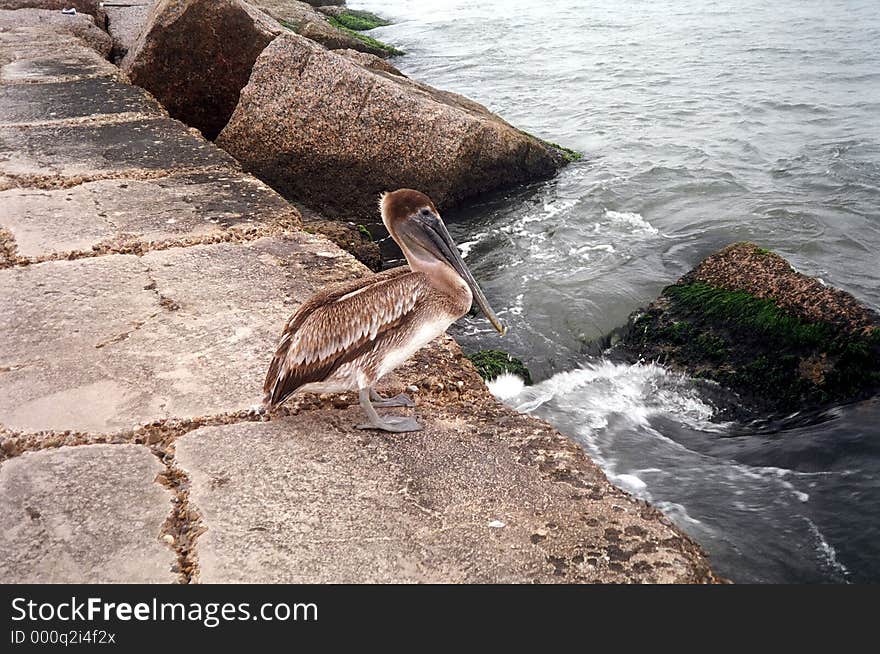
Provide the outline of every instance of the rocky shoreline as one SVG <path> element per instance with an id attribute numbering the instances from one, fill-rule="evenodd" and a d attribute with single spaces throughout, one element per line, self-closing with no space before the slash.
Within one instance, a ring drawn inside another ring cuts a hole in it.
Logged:
<path id="1" fill-rule="evenodd" d="M 295 307 L 324 285 L 367 273 L 366 268 L 322 236 L 311 233 L 302 213 L 187 122 L 171 118 L 161 96 L 175 90 L 240 114 L 230 94 L 243 79 L 251 87 L 251 67 L 266 50 L 223 61 L 230 78 L 215 86 L 196 53 L 237 54 L 231 32 L 220 38 L 173 32 L 196 16 L 224 18 L 214 26 L 233 25 L 278 42 L 280 53 L 306 52 L 319 73 L 326 67 L 375 86 L 377 93 L 417 93 L 422 111 L 456 117 L 461 152 L 501 133 L 507 147 L 490 151 L 481 185 L 510 182 L 514 177 L 491 174 L 512 152 L 521 175 L 563 158 L 468 101 L 404 82 L 369 55 L 334 54 L 236 2 L 161 1 L 152 8 L 120 71 L 105 57 L 126 47 L 118 34 L 93 47 L 66 24 L 14 16 L 0 27 L 0 325 L 6 337 L 0 345 L 0 518 L 9 527 L 0 534 L 0 573 L 8 582 L 490 582 L 549 583 L 594 582 L 709 583 L 717 581 L 702 550 L 657 510 L 614 487 L 577 446 L 540 420 L 515 413 L 496 402 L 453 340 L 440 339 L 421 351 L 380 390 L 413 393 L 425 431 L 405 439 L 355 430 L 356 397 L 304 397 L 270 418 L 252 410 L 280 326 Z M 163 56 L 149 35 L 166 44 L 169 54 L 193 54 L 175 68 L 149 59 Z M 114 8 L 93 6 L 96 27 L 114 29 Z M 157 82 L 152 94 L 130 84 L 125 70 Z M 48 7 L 53 0 L 4 1 L 14 9 Z M 256 98 L 279 79 L 267 75 L 247 93 Z M 161 74 L 192 75 L 189 87 L 158 79 Z M 459 201 L 468 195 L 451 185 L 445 201 Z M 240 120 L 241 139 L 259 138 Z M 268 110 L 264 128 L 279 118 Z M 312 201 L 327 192 L 316 186 Z"/>
<path id="2" fill-rule="evenodd" d="M 368 47 L 344 30 L 363 36 L 349 27 L 372 28 L 380 19 L 337 8 L 318 10 L 294 0 L 262 0 L 258 2 L 193 0 L 186 2 L 159 1 L 145 14 L 141 31 L 130 45 L 120 65 L 133 82 L 151 92 L 168 110 L 171 116 L 196 128 L 235 157 L 248 170 L 292 202 L 302 204 L 325 219 L 363 225 L 378 238 L 386 236 L 375 209 L 377 195 L 388 188 L 412 187 L 424 191 L 444 210 L 483 193 L 550 176 L 578 155 L 514 128 L 482 106 L 466 98 L 409 79 L 385 59 L 392 52 Z M 343 247 L 358 241 L 350 235 L 335 241 Z M 114 31 L 112 10 L 109 17 L 111 35 Z"/>
<path id="3" fill-rule="evenodd" d="M 634 313 L 626 326 L 603 341 L 612 355 L 631 361 L 655 361 L 699 379 L 711 381 L 736 394 L 722 408 L 719 419 L 782 416 L 796 412 L 817 412 L 833 404 L 855 401 L 875 395 L 880 389 L 880 316 L 847 293 L 798 272 L 781 256 L 751 243 L 736 243 L 708 257 L 674 284 L 664 289 L 662 295 L 645 309 Z"/>

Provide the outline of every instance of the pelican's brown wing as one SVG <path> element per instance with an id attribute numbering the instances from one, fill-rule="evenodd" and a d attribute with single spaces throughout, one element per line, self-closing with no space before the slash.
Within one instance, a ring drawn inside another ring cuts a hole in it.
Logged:
<path id="1" fill-rule="evenodd" d="M 288 321 L 269 369 L 264 385 L 265 403 L 270 406 L 282 403 L 302 385 L 326 380 L 338 367 L 357 356 L 365 346 L 396 326 L 412 312 L 419 301 L 430 292 L 431 286 L 425 274 L 413 272 L 406 266 L 335 286 L 314 296 L 302 305 Z"/>

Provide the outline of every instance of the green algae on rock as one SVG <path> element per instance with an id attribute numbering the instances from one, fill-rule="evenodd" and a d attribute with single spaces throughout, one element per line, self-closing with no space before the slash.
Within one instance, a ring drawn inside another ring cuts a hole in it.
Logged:
<path id="1" fill-rule="evenodd" d="M 358 24 L 358 20 L 349 20 L 351 19 L 340 20 L 341 16 L 337 17 L 329 16 L 328 21 L 334 27 L 354 37 L 369 46 L 380 50 L 390 56 L 396 56 L 405 54 L 403 51 L 362 33 L 358 30 L 363 29 L 370 29 L 380 26 L 377 24 L 369 28 L 352 28 L 347 25 Z"/>
<path id="2" fill-rule="evenodd" d="M 774 413 L 810 409 L 831 403 L 855 400 L 872 395 L 880 389 L 880 317 L 846 293 L 795 271 L 781 256 L 750 243 L 736 243 L 709 257 L 675 284 L 665 288 L 661 296 L 643 312 L 633 315 L 617 348 L 635 357 L 657 361 L 683 370 L 696 377 L 712 380 L 737 393 L 749 408 Z"/>
<path id="3" fill-rule="evenodd" d="M 342 29 L 331 23 L 324 7 L 316 8 L 296 0 L 249 0 L 252 4 L 279 22 L 283 27 L 323 45 L 330 50 L 351 49 L 385 57 L 390 56 L 385 48 L 370 44 L 349 29 Z M 325 9 L 343 10 L 343 7 L 329 7 Z"/>
<path id="4" fill-rule="evenodd" d="M 539 141 L 552 148 L 558 151 L 568 163 L 571 163 L 583 159 L 583 154 L 577 151 L 543 139 L 538 138 Z"/>
<path id="5" fill-rule="evenodd" d="M 549 141 L 536 136 L 524 130 L 518 130 L 527 136 L 541 143 L 545 146 L 557 152 L 567 164 L 583 159 L 584 154 L 577 151 L 554 142 Z"/>
<path id="6" fill-rule="evenodd" d="M 391 25 L 392 23 L 370 12 L 359 10 L 353 10 L 349 9 L 333 16 L 338 23 L 349 29 L 357 31 L 367 31 L 379 27 Z"/>
<path id="7" fill-rule="evenodd" d="M 530 372 L 521 360 L 501 350 L 482 350 L 466 356 L 473 363 L 481 377 L 485 380 L 492 380 L 505 373 L 513 374 L 521 378 L 528 385 L 532 384 Z"/>

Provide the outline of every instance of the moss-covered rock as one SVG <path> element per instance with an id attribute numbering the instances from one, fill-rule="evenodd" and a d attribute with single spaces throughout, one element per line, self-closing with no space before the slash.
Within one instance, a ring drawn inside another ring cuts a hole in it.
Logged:
<path id="1" fill-rule="evenodd" d="M 389 56 L 405 55 L 403 51 L 367 35 L 362 33 L 359 29 L 372 29 L 370 28 L 352 28 L 347 25 L 358 24 L 359 19 L 353 16 L 344 14 L 338 17 L 330 16 L 327 19 L 332 26 L 345 33 L 357 39 L 371 48 L 376 49 Z M 342 16 L 350 16 L 346 19 Z M 379 25 L 374 25 L 371 27 L 376 27 Z"/>
<path id="2" fill-rule="evenodd" d="M 547 140 L 543 139 L 523 130 L 519 130 L 524 134 L 538 141 L 547 147 L 552 149 L 557 152 L 566 163 L 571 163 L 583 159 L 583 154 L 577 151 Z"/>
<path id="3" fill-rule="evenodd" d="M 485 380 L 492 380 L 505 373 L 517 375 L 528 385 L 532 384 L 531 376 L 525 364 L 519 359 L 505 352 L 498 350 L 482 350 L 466 356 L 477 369 L 481 377 Z"/>
<path id="4" fill-rule="evenodd" d="M 331 50 L 351 49 L 383 57 L 393 54 L 387 45 L 368 38 L 346 25 L 369 25 L 378 26 L 377 20 L 370 19 L 371 13 L 361 17 L 359 12 L 354 12 L 351 18 L 335 18 L 326 14 L 325 9 L 336 11 L 340 16 L 346 13 L 344 6 L 324 7 L 317 8 L 296 0 L 249 0 L 250 4 L 256 7 L 279 22 L 285 28 L 321 44 Z"/>
<path id="5" fill-rule="evenodd" d="M 616 348 L 634 358 L 659 361 L 697 377 L 713 380 L 736 392 L 748 407 L 770 413 L 789 412 L 867 397 L 880 390 L 880 317 L 847 293 L 825 286 L 819 281 L 796 272 L 781 256 L 749 243 L 737 243 L 711 256 L 669 288 L 647 309 L 632 316 Z"/>
<path id="6" fill-rule="evenodd" d="M 334 15 L 335 20 L 346 28 L 357 31 L 367 31 L 379 27 L 391 25 L 391 22 L 384 19 L 368 11 L 348 9 Z"/>

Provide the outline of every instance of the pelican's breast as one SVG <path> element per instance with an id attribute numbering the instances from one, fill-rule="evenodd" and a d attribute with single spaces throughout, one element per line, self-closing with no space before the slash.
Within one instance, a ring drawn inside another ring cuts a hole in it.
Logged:
<path id="1" fill-rule="evenodd" d="M 377 352 L 380 356 L 376 368 L 376 379 L 381 378 L 402 364 L 420 349 L 439 336 L 443 334 L 452 323 L 460 317 L 449 310 L 448 303 L 435 296 L 424 301 L 418 311 L 414 312 L 409 324 L 402 325 L 395 338 L 391 339 L 384 351 Z"/>

